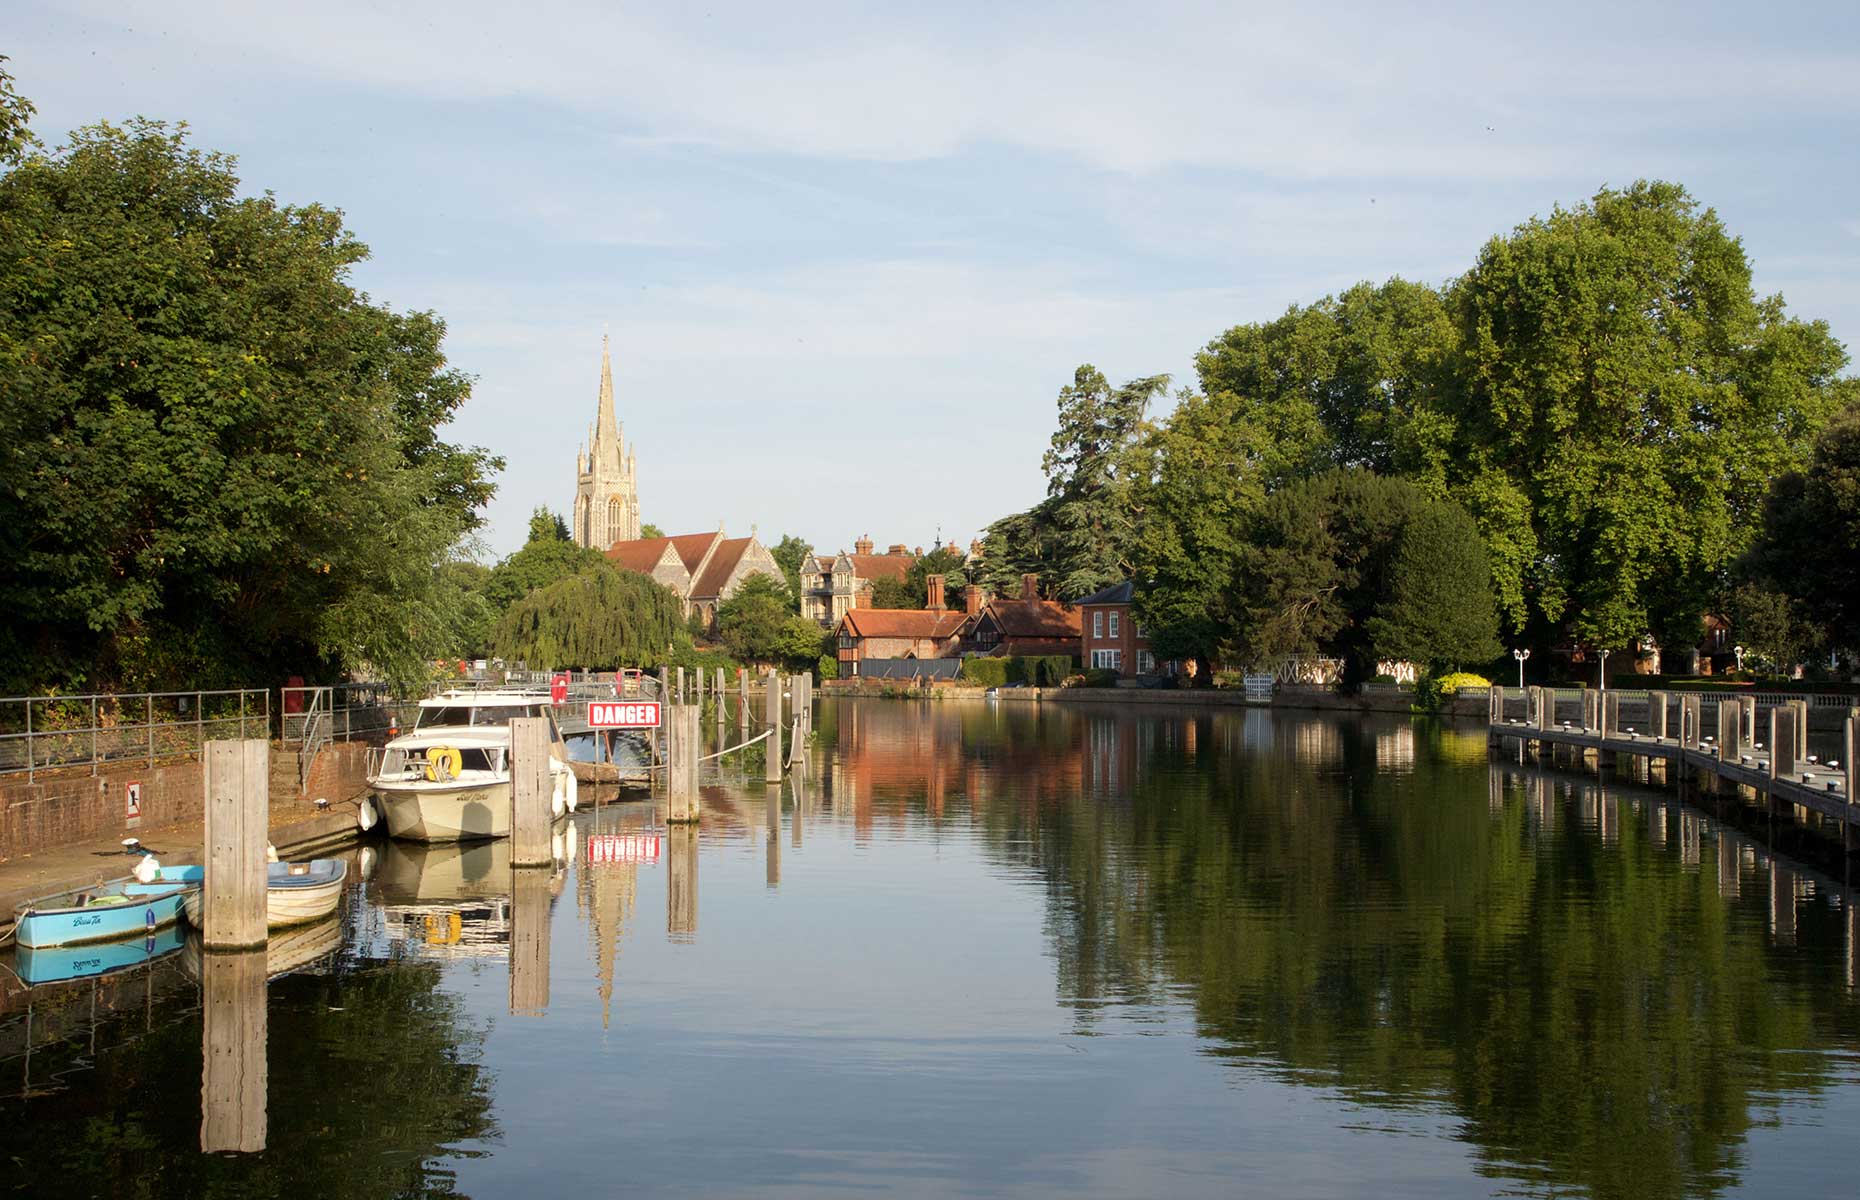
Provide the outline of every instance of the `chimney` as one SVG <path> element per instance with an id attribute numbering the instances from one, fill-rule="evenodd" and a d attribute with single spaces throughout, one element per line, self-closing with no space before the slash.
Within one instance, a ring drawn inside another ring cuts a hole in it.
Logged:
<path id="1" fill-rule="evenodd" d="M 975 584 L 968 584 L 964 589 L 965 610 L 970 615 L 980 614 L 983 606 L 982 588 Z"/>
<path id="2" fill-rule="evenodd" d="M 939 613 L 945 610 L 945 577 L 940 574 L 926 576 L 927 590 L 927 607 L 930 611 Z"/>
<path id="3" fill-rule="evenodd" d="M 1038 584 L 1038 575 L 1033 573 L 1023 574 L 1022 581 L 1022 600 L 1030 607 L 1037 606 L 1039 601 Z"/>
<path id="4" fill-rule="evenodd" d="M 868 534 L 863 536 L 855 541 L 854 553 L 862 555 L 869 555 L 873 553 L 873 543 Z"/>
<path id="5" fill-rule="evenodd" d="M 901 544 L 893 544 L 888 547 L 886 554 L 892 556 L 903 556 L 907 554 L 907 549 L 905 545 Z"/>

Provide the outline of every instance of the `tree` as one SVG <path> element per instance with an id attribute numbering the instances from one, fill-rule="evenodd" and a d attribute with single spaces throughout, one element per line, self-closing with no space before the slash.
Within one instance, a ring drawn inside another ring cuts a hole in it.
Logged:
<path id="1" fill-rule="evenodd" d="M 882 577 L 874 580 L 869 599 L 869 607 L 877 609 L 922 609 L 925 603 L 924 598 L 915 594 L 907 579 Z"/>
<path id="2" fill-rule="evenodd" d="M 1853 652 L 1857 647 L 1855 630 L 1860 618 L 1860 405 L 1849 405 L 1820 433 L 1807 468 L 1777 478 L 1765 502 L 1762 534 L 1738 566 L 1739 585 L 1729 599 L 1734 632 L 1742 643 L 1759 647 L 1779 664 L 1801 661 L 1816 650 Z"/>
<path id="3" fill-rule="evenodd" d="M 609 670 L 623 666 L 649 668 L 670 661 L 690 646 L 680 600 L 674 593 L 644 575 L 600 566 L 557 581 L 526 595 L 502 615 L 491 638 L 493 653 L 509 662 L 525 662 L 534 670 L 562 667 Z"/>
<path id="4" fill-rule="evenodd" d="M 445 364 L 442 321 L 430 313 L 392 313 L 354 290 L 348 276 L 368 252 L 329 208 L 280 206 L 269 194 L 242 198 L 232 158 L 189 148 L 181 131 L 141 120 L 81 129 L 54 155 L 23 148 L 16 128 L 6 134 L 12 163 L 0 182 L 0 556 L 8 565 L 0 593 L 8 618 L 0 635 L 0 675 L 8 686 L 200 686 L 366 667 L 409 681 L 453 648 L 436 569 L 478 520 L 501 459 L 440 440 L 438 432 L 470 394 L 470 379 Z M 5 99 L 10 122 L 27 110 L 17 98 Z"/>
<path id="5" fill-rule="evenodd" d="M 19 161 L 36 143 L 30 129 L 31 118 L 36 112 L 35 106 L 15 90 L 12 76 L 0 65 L 0 166 L 10 165 Z M 6 55 L 0 55 L 0 64 L 9 60 Z"/>
<path id="6" fill-rule="evenodd" d="M 1049 498 L 1055 501 L 1051 513 L 1056 577 L 1049 584 L 1064 598 L 1079 598 L 1128 577 L 1129 549 L 1134 530 L 1131 479 L 1135 453 L 1144 430 L 1144 414 L 1151 399 L 1167 387 L 1168 375 L 1135 379 L 1113 389 L 1102 374 L 1088 364 L 1077 368 L 1073 384 L 1061 390 L 1058 400 L 1059 422 L 1042 465 L 1048 479 Z"/>
<path id="7" fill-rule="evenodd" d="M 666 536 L 661 528 L 655 524 L 647 523 L 641 525 L 640 534 L 641 539 L 649 539 L 658 538 Z"/>
<path id="8" fill-rule="evenodd" d="M 1450 502 L 1424 501 L 1415 508 L 1398 535 L 1386 595 L 1366 624 L 1377 658 L 1413 661 L 1435 675 L 1444 670 L 1488 663 L 1503 653 L 1498 638 L 1498 617 L 1487 554 L 1476 525 L 1461 507 Z"/>
<path id="9" fill-rule="evenodd" d="M 755 573 L 743 580 L 734 594 L 722 602 L 716 615 L 719 638 L 732 656 L 740 661 L 768 663 L 783 660 L 787 646 L 784 638 L 791 613 L 788 604 L 789 593 L 784 582 L 767 574 Z M 809 622 L 815 634 L 817 648 L 819 627 Z"/>
<path id="10" fill-rule="evenodd" d="M 485 597 L 500 616 L 529 593 L 592 569 L 612 569 L 602 551 L 574 544 L 565 521 L 545 507 L 539 507 L 532 513 L 526 544 L 494 567 L 485 588 Z"/>
<path id="11" fill-rule="evenodd" d="M 790 588 L 792 608 L 799 613 L 801 590 L 800 567 L 812 553 L 811 544 L 793 535 L 784 535 L 776 545 L 770 549 L 771 555 L 781 568 Z"/>
<path id="12" fill-rule="evenodd" d="M 1848 359 L 1823 323 L 1790 319 L 1780 297 L 1757 298 L 1742 244 L 1677 184 L 1641 182 L 1621 191 L 1603 189 L 1587 204 L 1530 221 L 1488 245 L 1447 298 L 1461 341 L 1439 414 L 1451 428 L 1448 480 L 1473 512 L 1491 545 L 1501 601 L 1515 625 L 1532 606 L 1552 623 L 1567 619 L 1578 637 L 1606 648 L 1627 646 L 1644 633 L 1695 626 L 1735 558 L 1749 546 L 1763 497 L 1773 477 L 1804 465 L 1814 434 L 1856 385 L 1837 377 Z"/>

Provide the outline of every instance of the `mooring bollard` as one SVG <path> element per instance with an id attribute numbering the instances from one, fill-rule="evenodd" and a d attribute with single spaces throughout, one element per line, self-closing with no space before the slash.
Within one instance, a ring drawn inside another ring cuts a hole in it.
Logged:
<path id="1" fill-rule="evenodd" d="M 694 823 L 700 819 L 700 801 L 697 782 L 700 750 L 699 711 L 695 705 L 675 705 L 668 711 L 667 810 L 666 822 L 680 824 Z"/>
<path id="2" fill-rule="evenodd" d="M 549 842 L 552 783 L 550 768 L 549 722 L 544 717 L 514 718 L 509 723 L 511 755 L 511 866 L 516 867 L 549 866 L 552 860 Z"/>
<path id="3" fill-rule="evenodd" d="M 267 956 L 265 950 L 209 951 L 201 956 L 202 1016 L 202 1112 L 199 1146 L 204 1153 L 264 1151 L 267 1143 L 268 1029 L 266 996 Z"/>
<path id="4" fill-rule="evenodd" d="M 244 950 L 266 945 L 269 743 L 260 739 L 208 741 L 205 748 L 204 783 L 206 792 L 205 837 L 207 856 L 204 884 L 202 938 L 204 948 L 216 950 Z"/>
<path id="5" fill-rule="evenodd" d="M 765 781 L 770 782 L 779 782 L 783 772 L 782 750 L 783 732 L 781 720 L 782 708 L 782 678 L 778 672 L 771 672 L 765 676 L 765 719 L 768 735 L 765 745 Z"/>

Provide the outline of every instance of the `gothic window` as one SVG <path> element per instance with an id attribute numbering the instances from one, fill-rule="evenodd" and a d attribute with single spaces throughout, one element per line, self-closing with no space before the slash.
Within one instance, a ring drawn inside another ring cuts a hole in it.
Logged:
<path id="1" fill-rule="evenodd" d="M 622 508 L 621 500 L 611 498 L 608 504 L 607 525 L 610 535 L 617 535 L 623 527 Z"/>

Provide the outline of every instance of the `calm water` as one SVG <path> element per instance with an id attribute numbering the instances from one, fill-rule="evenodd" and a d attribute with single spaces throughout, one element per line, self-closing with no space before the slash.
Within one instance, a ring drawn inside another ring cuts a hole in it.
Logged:
<path id="1" fill-rule="evenodd" d="M 802 798 L 723 778 L 696 838 L 653 832 L 647 804 L 583 808 L 554 868 L 512 882 L 504 848 L 371 851 L 339 925 L 306 932 L 295 950 L 309 965 L 262 984 L 265 1037 L 234 1045 L 203 1110 L 203 993 L 222 1029 L 241 1029 L 240 984 L 190 948 L 102 980 L 23 990 L 6 976 L 0 1031 L 0 1183 L 23 1192 L 79 1196 L 548 1194 L 1487 1195 L 1849 1194 L 1860 1103 L 1855 894 L 1659 792 L 1488 763 L 1483 738 L 1418 722 L 1236 714 L 1123 717 L 1048 709 L 865 702 L 824 705 Z M 202 1154 L 228 1132 L 264 1143 L 258 1154 Z"/>

